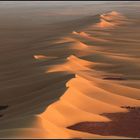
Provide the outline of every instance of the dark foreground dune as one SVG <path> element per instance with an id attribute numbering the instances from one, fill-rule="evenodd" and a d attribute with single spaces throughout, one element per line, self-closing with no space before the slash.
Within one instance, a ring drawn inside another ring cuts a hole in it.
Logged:
<path id="1" fill-rule="evenodd" d="M 4 5 L 0 4 L 0 91 L 0 138 L 125 138 L 135 138 L 140 137 L 139 121 L 140 103 L 140 25 L 140 15 L 139 10 L 140 6 L 140 2 L 108 2 L 77 4 L 68 4 L 48 5 L 44 2 L 40 6 L 39 2 L 32 4 L 15 4 L 12 1 L 12 5 Z"/>

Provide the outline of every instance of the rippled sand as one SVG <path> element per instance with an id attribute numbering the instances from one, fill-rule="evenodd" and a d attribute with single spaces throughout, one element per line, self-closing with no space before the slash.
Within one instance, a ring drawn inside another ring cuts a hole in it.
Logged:
<path id="1" fill-rule="evenodd" d="M 26 37 L 25 32 L 22 28 L 9 32 L 8 36 L 3 34 L 4 39 L 1 43 L 0 54 L 0 105 L 0 137 L 27 138 L 108 138 L 139 137 L 139 130 L 140 84 L 140 26 L 139 13 L 136 12 L 138 8 L 132 8 L 131 15 L 127 7 L 124 11 L 116 7 L 115 10 L 106 10 L 101 14 L 86 16 L 71 20 L 52 24 L 48 24 L 49 28 L 40 27 L 34 31 L 30 31 Z M 128 131 L 123 126 L 132 128 L 128 132 L 124 134 L 120 131 Z M 26 41 L 21 39 L 25 34 Z M 128 122 L 123 118 L 128 116 Z M 135 126 L 131 125 L 135 123 Z"/>

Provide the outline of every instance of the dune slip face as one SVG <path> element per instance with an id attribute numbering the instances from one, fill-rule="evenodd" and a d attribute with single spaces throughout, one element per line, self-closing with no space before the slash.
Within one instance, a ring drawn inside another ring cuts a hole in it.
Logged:
<path id="1" fill-rule="evenodd" d="M 0 138 L 65 138 L 69 139 L 76 138 L 82 139 L 87 138 L 140 138 L 140 64 L 140 40 L 139 13 L 135 16 L 130 16 L 129 13 L 121 11 L 118 7 L 118 10 L 113 10 L 92 16 L 87 16 L 69 21 L 68 22 L 56 23 L 49 27 L 47 31 L 48 33 L 47 37 L 39 34 L 39 32 L 43 32 L 43 29 L 38 29 L 38 34 L 31 40 L 27 39 L 24 45 L 19 49 L 16 45 L 23 43 L 23 39 L 15 43 L 15 47 L 8 48 L 8 45 L 0 50 L 2 54 L 0 61 L 1 66 L 0 68 L 1 72 L 0 81 L 1 85 L 0 92 Z M 6 53 L 10 49 L 11 54 Z"/>

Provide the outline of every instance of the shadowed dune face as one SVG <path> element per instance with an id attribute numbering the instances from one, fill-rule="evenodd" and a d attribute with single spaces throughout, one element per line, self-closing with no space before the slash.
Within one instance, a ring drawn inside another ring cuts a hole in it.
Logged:
<path id="1" fill-rule="evenodd" d="M 132 86 L 127 86 L 127 82 L 131 81 L 127 73 L 128 72 L 125 68 L 126 73 L 122 73 L 124 68 L 118 65 L 127 63 L 127 65 L 132 64 L 130 60 L 139 61 L 139 59 L 134 55 L 129 56 L 129 53 L 123 53 L 123 49 L 121 50 L 119 55 L 117 51 L 121 48 L 118 48 L 118 44 L 124 43 L 125 45 L 129 45 L 122 39 L 117 45 L 115 39 L 119 40 L 121 34 L 125 34 L 125 30 L 131 28 L 128 19 L 128 25 L 125 21 L 126 17 L 119 13 L 114 11 L 103 15 L 104 20 L 106 16 L 109 23 L 113 24 L 114 27 L 112 31 L 104 30 L 114 35 L 111 38 L 103 34 L 99 35 L 94 38 L 95 34 L 94 35 L 93 25 L 83 31 L 79 32 L 73 31 L 72 36 L 73 44 L 68 48 L 76 50 L 75 55 L 72 55 L 66 58 L 66 62 L 62 64 L 54 65 L 49 68 L 47 72 L 65 71 L 71 73 L 75 74 L 75 77 L 70 80 L 66 83 L 67 90 L 60 98 L 58 101 L 48 107 L 41 115 L 42 118 L 47 118 L 47 122 L 48 121 L 54 124 L 66 132 L 71 135 L 75 129 L 80 131 L 82 137 L 83 137 L 81 131 L 94 134 L 91 137 L 112 136 L 125 137 L 139 137 L 139 129 L 139 125 L 135 129 L 133 124 L 139 124 L 139 120 L 137 117 L 139 113 L 139 109 L 135 111 L 130 111 L 130 113 L 128 109 L 121 106 L 129 106 L 133 108 L 140 106 L 139 98 L 140 96 L 140 90 Z M 115 47 L 114 50 L 106 48 L 105 44 L 110 46 L 110 45 Z M 129 130 L 124 127 L 121 129 L 118 127 L 124 126 L 128 124 L 130 128 Z M 120 36 L 116 36 L 114 32 L 118 31 L 120 29 Z M 74 42 L 77 43 L 77 47 L 73 47 Z M 85 52 L 81 56 L 78 51 Z M 97 27 L 104 31 L 101 25 Z M 76 131 L 74 136 L 79 136 Z M 86 133 L 86 138 L 91 136 Z M 129 116 L 127 120 L 125 120 L 125 116 Z M 135 122 L 131 121 L 131 119 L 135 119 Z M 125 134 L 122 132 L 126 130 L 127 131 Z M 56 134 L 59 129 L 56 128 Z M 70 115 L 72 111 L 74 115 Z M 131 77 L 133 72 L 131 70 Z M 104 42 L 101 40 L 107 40 Z M 114 71 L 110 71 L 114 68 Z M 115 71 L 116 68 L 119 71 Z M 68 124 L 74 124 L 71 126 Z M 66 127 L 68 129 L 63 129 Z M 67 42 L 63 40 L 65 43 Z M 79 55 L 80 57 L 76 56 Z"/>
<path id="2" fill-rule="evenodd" d="M 8 105 L 4 105 L 6 106 L 0 106 L 0 117 L 3 117 L 3 114 L 1 114 L 1 110 L 4 110 L 8 108 Z"/>
<path id="3" fill-rule="evenodd" d="M 3 110 L 7 108 L 9 106 L 0 106 L 0 110 Z"/>
<path id="4" fill-rule="evenodd" d="M 75 130 L 96 134 L 107 136 L 113 135 L 126 137 L 135 138 L 139 138 L 140 136 L 139 129 L 140 131 L 140 108 L 134 108 L 136 109 L 132 109 L 127 113 L 120 113 L 106 114 L 102 114 L 105 116 L 111 119 L 113 121 L 109 122 L 82 122 L 69 127 L 68 128 Z"/>
<path id="5" fill-rule="evenodd" d="M 139 137 L 139 129 L 134 132 L 122 134 L 119 130 L 117 132 L 118 127 L 124 126 L 129 121 L 130 126 L 133 124 L 138 123 L 138 120 L 132 121 L 139 113 L 139 109 L 135 111 L 129 111 L 130 108 L 140 108 L 140 81 L 139 50 L 140 36 L 139 19 L 135 16 L 130 18 L 129 14 L 118 11 L 104 12 L 104 14 L 84 17 L 52 24 L 42 25 L 35 30 L 31 29 L 32 33 L 27 36 L 23 33 L 25 31 L 18 31 L 17 35 L 20 40 L 16 41 L 16 33 L 10 38 L 12 47 L 8 46 L 7 42 L 3 42 L 3 47 L 0 49 L 1 53 L 0 65 L 1 64 L 0 82 L 1 86 L 0 91 L 0 101 L 1 105 L 8 105 L 8 109 L 4 106 L 0 107 L 0 111 L 3 116 L 0 117 L 0 137 L 25 138 L 106 138 Z M 25 35 L 27 39 L 23 40 L 20 36 Z M 129 116 L 127 121 L 123 118 L 127 115 Z M 107 128 L 106 130 L 102 131 L 102 128 Z M 13 35 L 12 31 L 8 35 Z M 96 128 L 100 128 L 99 132 Z M 10 50 L 11 53 L 6 53 Z M 136 130 L 131 127 L 131 129 Z"/>

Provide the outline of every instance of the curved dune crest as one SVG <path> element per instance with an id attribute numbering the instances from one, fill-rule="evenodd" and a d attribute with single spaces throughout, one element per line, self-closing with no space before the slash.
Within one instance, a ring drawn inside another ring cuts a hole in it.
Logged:
<path id="1" fill-rule="evenodd" d="M 90 50 L 91 52 L 90 46 L 89 46 L 85 44 L 80 41 L 76 41 L 71 48 L 79 50 Z"/>
<path id="2" fill-rule="evenodd" d="M 73 56 L 75 55 L 72 55 L 68 57 L 66 62 L 63 64 L 55 65 L 50 67 L 47 71 L 48 72 L 63 71 L 72 72 L 73 74 L 74 71 L 85 70 L 90 69 L 86 66 L 91 66 L 95 64 L 93 62 L 85 61 L 87 60 L 78 59 L 80 58 Z"/>
<path id="3" fill-rule="evenodd" d="M 121 13 L 114 11 L 104 14 L 100 15 L 100 17 L 106 20 L 114 20 L 119 19 L 117 20 L 125 19 L 125 18 Z"/>
<path id="4" fill-rule="evenodd" d="M 89 37 L 89 34 L 88 34 L 84 32 L 79 32 L 79 33 L 75 31 L 71 32 L 76 35 L 79 35 L 85 37 Z"/>
<path id="5" fill-rule="evenodd" d="M 67 82 L 66 87 L 68 87 L 67 91 L 64 94 L 58 101 L 51 105 L 47 109 L 41 116 L 61 127 L 64 127 L 69 126 L 78 122 L 90 121 L 95 122 L 100 122 L 112 121 L 101 115 L 104 113 L 123 112 L 127 112 L 127 110 L 120 107 L 123 106 L 140 106 L 140 102 L 137 100 L 125 97 L 126 96 L 114 94 L 114 92 L 107 91 L 101 88 L 96 86 L 96 81 L 87 80 L 76 74 L 76 77 Z M 71 56 L 67 59 L 75 59 L 75 56 Z M 81 63 L 82 66 L 86 63 Z M 73 116 L 72 117 L 71 112 L 73 112 Z M 85 85 L 86 86 L 81 86 L 81 85 Z M 57 120 L 56 118 L 55 116 L 57 116 Z M 104 80 L 103 83 L 105 83 Z M 78 117 L 81 116 L 80 118 Z"/>
<path id="6" fill-rule="evenodd" d="M 100 38 L 92 36 L 91 35 L 86 33 L 87 32 L 78 32 L 80 33 L 73 31 L 72 33 L 76 35 L 80 36 L 84 38 L 88 38 L 87 39 L 99 42 L 107 42 L 107 40 Z"/>
<path id="7" fill-rule="evenodd" d="M 46 55 L 38 54 L 33 55 L 34 59 L 39 60 L 49 60 L 47 61 L 37 61 L 37 64 L 45 69 L 45 74 L 39 73 L 40 67 L 27 71 L 32 82 L 28 81 L 28 79 L 22 71 L 18 76 L 23 79 L 22 83 L 17 77 L 18 74 L 14 76 L 9 80 L 7 77 L 11 74 L 3 72 L 6 77 L 2 77 L 5 81 L 0 92 L 4 96 L 0 99 L 2 103 L 6 103 L 8 104 L 6 109 L 0 110 L 2 114 L 0 125 L 0 137 L 26 138 L 95 138 L 118 138 L 118 136 L 106 136 L 88 133 L 76 130 L 69 129 L 69 126 L 82 122 L 94 122 L 107 123 L 113 120 L 103 114 L 109 113 L 123 113 L 125 114 L 129 112 L 128 108 L 135 108 L 140 107 L 140 88 L 137 88 L 140 79 L 139 74 L 139 57 L 138 53 L 139 49 L 138 39 L 139 27 L 137 23 L 134 23 L 138 29 L 136 31 L 132 30 L 134 26 L 123 25 L 126 21 L 126 17 L 115 11 L 114 11 L 100 15 L 100 23 L 92 23 L 82 30 L 82 29 L 77 27 L 77 29 L 72 28 L 68 30 L 68 34 L 65 34 L 52 42 L 51 38 L 45 42 L 40 50 L 46 51 Z M 131 38 L 135 35 L 137 36 L 134 42 Z M 126 29 L 133 31 L 128 35 Z M 8 97 L 7 102 L 3 102 L 3 99 Z M 14 82 L 19 85 L 19 86 L 13 84 Z M 32 60 L 29 65 L 33 63 L 35 65 Z M 21 88 L 26 90 L 21 91 Z M 130 85 L 137 85 L 134 87 Z M 49 43 L 48 47 L 45 46 Z M 8 91 L 6 94 L 3 92 Z M 7 84 L 9 85 L 7 89 Z"/>
<path id="8" fill-rule="evenodd" d="M 97 122 L 106 122 L 111 121 L 102 114 L 106 113 L 128 112 L 128 110 L 121 107 L 129 106 L 136 107 L 140 107 L 140 101 L 138 100 L 140 97 L 140 90 L 127 86 L 123 85 L 119 82 L 113 81 L 113 78 L 107 81 L 103 79 L 103 75 L 108 75 L 113 76 L 113 73 L 101 72 L 94 70 L 94 65 L 95 67 L 99 64 L 97 62 L 93 62 L 78 58 L 77 56 L 72 55 L 66 58 L 67 62 L 60 65 L 52 66 L 48 72 L 57 71 L 63 71 L 70 72 L 75 74 L 75 78 L 73 78 L 66 83 L 67 90 L 60 98 L 58 101 L 48 107 L 45 112 L 40 116 L 47 118 L 52 122 L 56 124 L 61 127 L 65 127 L 80 122 L 88 121 Z M 99 28 L 114 27 L 121 24 L 125 18 L 119 13 L 114 11 L 109 13 L 101 15 L 101 22 L 97 24 Z M 88 49 L 93 53 L 91 46 L 86 46 L 88 45 L 76 41 L 74 49 L 84 51 Z M 79 32 L 73 31 L 72 34 L 89 39 L 93 39 L 91 35 L 85 32 Z M 137 59 L 129 58 L 129 55 L 122 54 L 122 56 L 115 56 L 117 62 L 119 58 L 125 61 L 129 61 L 129 59 L 133 59 L 134 61 Z M 105 56 L 110 55 L 116 55 L 102 52 L 100 54 Z M 114 76 L 118 76 L 114 72 Z M 101 51 L 95 51 L 96 53 Z M 72 112 L 75 115 L 71 115 Z M 58 116 L 57 120 L 55 116 Z M 57 114 L 52 114 L 55 112 Z M 102 40 L 97 40 L 100 41 Z M 76 135 L 76 130 L 75 133 Z"/>
<path id="9" fill-rule="evenodd" d="M 34 58 L 37 59 L 44 59 L 49 58 L 47 56 L 43 55 L 34 55 Z"/>
<path id="10" fill-rule="evenodd" d="M 127 19 L 121 14 L 115 11 L 113 11 L 105 14 L 100 15 L 100 22 L 96 24 L 96 27 L 105 28 L 113 28 L 115 26 L 122 25 L 120 24 L 127 23 L 125 20 Z"/>
<path id="11" fill-rule="evenodd" d="M 53 58 L 58 58 L 56 57 L 49 56 L 43 55 L 34 55 L 33 57 L 38 60 L 48 59 Z"/>
<path id="12" fill-rule="evenodd" d="M 110 27 L 116 26 L 115 25 L 115 24 L 107 21 L 103 19 L 100 19 L 100 23 L 97 23 L 97 27 L 105 28 Z"/>

